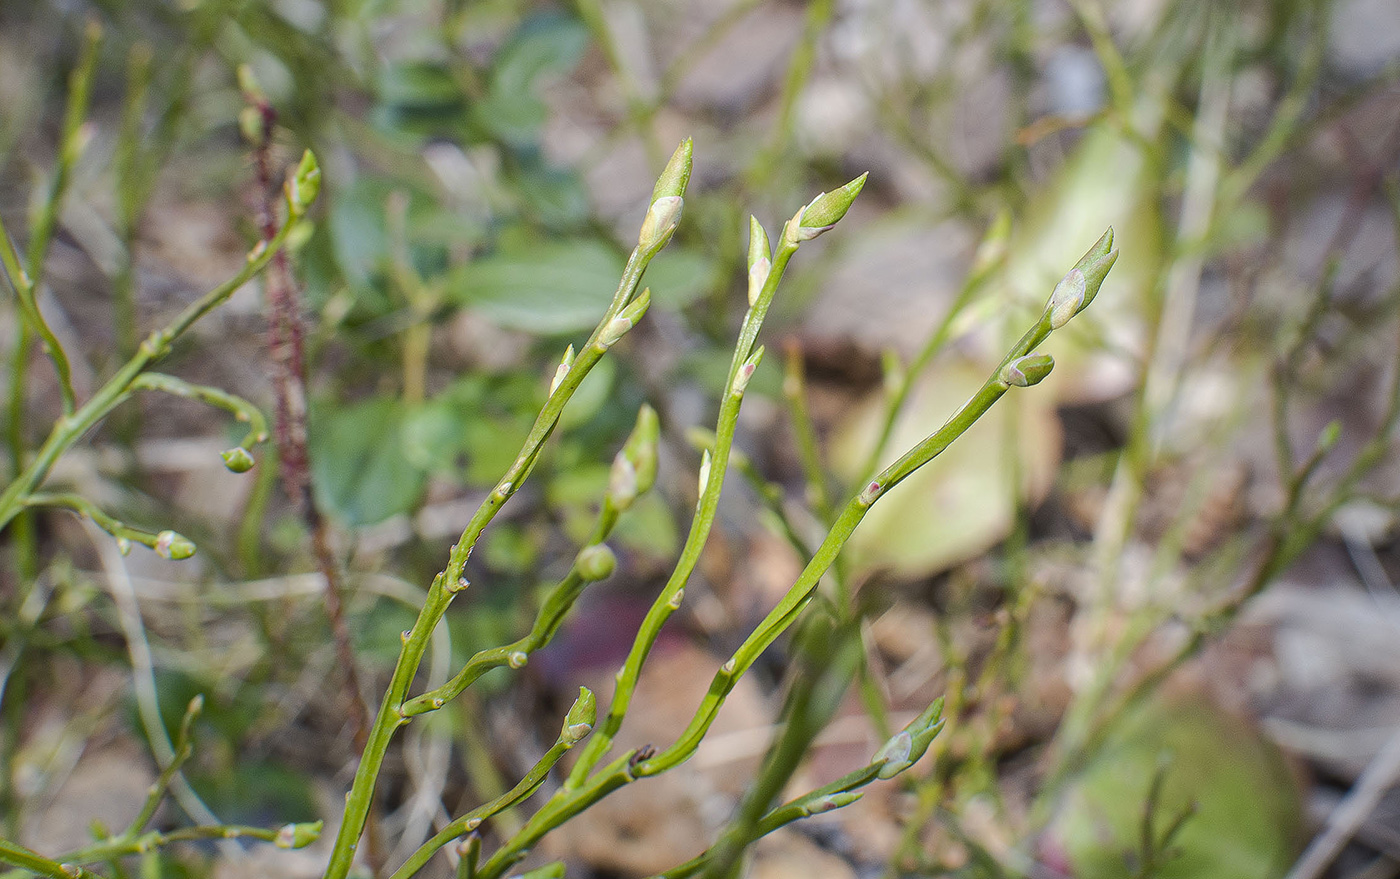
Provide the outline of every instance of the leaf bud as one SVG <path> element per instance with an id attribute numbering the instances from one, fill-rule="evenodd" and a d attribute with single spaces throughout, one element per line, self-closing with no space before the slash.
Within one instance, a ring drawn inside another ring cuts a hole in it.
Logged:
<path id="1" fill-rule="evenodd" d="M 560 739 L 571 744 L 576 744 L 591 732 L 596 721 L 596 698 L 590 689 L 580 686 L 580 694 L 567 713 Z"/>
<path id="2" fill-rule="evenodd" d="M 255 463 L 254 458 L 247 449 L 240 447 L 234 447 L 222 452 L 221 457 L 227 469 L 235 473 L 244 473 L 251 469 Z"/>

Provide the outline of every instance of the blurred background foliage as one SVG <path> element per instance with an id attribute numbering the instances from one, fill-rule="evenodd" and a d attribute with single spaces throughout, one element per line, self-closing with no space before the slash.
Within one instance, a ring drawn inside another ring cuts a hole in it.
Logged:
<path id="1" fill-rule="evenodd" d="M 942 422 L 1087 244 L 1111 223 L 1124 252 L 1096 305 L 1057 345 L 1055 375 L 1007 405 L 873 512 L 845 565 L 865 613 L 863 685 L 844 710 L 863 732 L 947 692 L 952 720 L 925 776 L 841 824 L 764 853 L 774 871 L 903 875 L 1156 875 L 1137 835 L 1161 749 L 1181 753 L 1243 738 L 1249 772 L 1197 772 L 1161 788 L 1165 812 L 1200 804 L 1177 839 L 1197 876 L 1280 876 L 1310 827 L 1301 804 L 1246 833 L 1237 801 L 1325 804 L 1363 771 L 1374 748 L 1338 757 L 1318 740 L 1400 720 L 1400 674 L 1359 667 L 1334 643 L 1303 659 L 1290 644 L 1324 637 L 1303 622 L 1318 590 L 1394 572 L 1394 416 L 1400 82 L 1400 13 L 1376 0 L 905 2 L 901 0 L 574 0 L 59 0 L 0 3 L 0 210 L 17 230 L 52 168 L 66 85 L 88 19 L 104 27 L 87 147 L 76 167 L 50 264 L 46 305 L 83 358 L 78 381 L 105 374 L 156 320 L 232 271 L 256 233 L 237 68 L 247 66 L 277 112 L 274 155 L 284 165 L 310 146 L 326 171 L 313 231 L 294 246 L 309 333 L 312 467 L 319 505 L 335 521 L 352 588 L 351 630 L 371 682 L 390 669 L 415 603 L 474 504 L 514 456 L 566 342 L 579 340 L 607 303 L 658 171 L 681 136 L 696 138 L 697 166 L 680 231 L 646 275 L 657 302 L 644 324 L 581 387 L 535 477 L 472 559 L 470 600 L 451 613 L 433 674 L 524 631 L 538 589 L 567 568 L 608 479 L 607 464 L 644 400 L 660 410 L 667 437 L 662 486 L 619 526 L 620 570 L 526 675 L 490 675 L 458 708 L 407 736 L 385 796 L 393 830 L 428 826 L 443 806 L 502 791 L 577 684 L 610 672 L 687 525 L 696 454 L 685 430 L 710 418 L 743 304 L 746 211 L 771 230 L 814 194 L 869 169 L 871 182 L 848 220 L 794 267 L 774 314 L 794 368 L 771 355 L 753 380 L 739 442 L 757 475 L 748 489 L 734 479 L 668 673 L 699 678 L 788 584 L 798 562 L 779 525 L 820 533 L 823 506 Z M 0 833 L 33 844 L 73 845 L 74 778 L 133 762 L 142 728 L 126 714 L 129 637 L 107 581 L 125 576 L 138 596 L 168 728 L 194 692 L 208 694 L 190 783 L 219 814 L 261 823 L 328 815 L 355 756 L 327 678 L 335 665 L 300 522 L 280 501 L 270 460 L 245 477 L 221 472 L 204 415 L 180 403 L 144 400 L 139 414 L 113 419 L 55 474 L 128 519 L 181 530 L 201 551 L 178 569 L 142 553 L 114 561 L 68 517 L 44 518 L 37 587 L 5 568 Z M 662 789 L 630 839 L 603 844 L 633 813 L 611 814 L 559 844 L 603 876 L 665 869 L 722 821 L 698 793 Z M 247 290 L 176 350 L 170 371 L 269 401 L 258 293 Z M 1200 666 L 1187 663 L 1249 597 L 1285 574 L 1299 597 L 1274 599 Z M 33 409 L 4 416 L 32 444 L 57 412 L 46 371 L 33 369 Z M 783 661 L 759 676 L 743 729 L 771 723 Z M 797 375 L 822 453 L 804 459 L 790 413 Z M 1256 728 L 1219 711 L 1261 716 L 1295 757 L 1287 771 Z M 1156 704 L 1146 692 L 1183 664 L 1171 685 L 1210 700 Z M 1400 861 L 1373 833 L 1354 863 Z M 818 779 L 842 761 L 840 737 L 811 760 Z M 1150 700 L 1117 731 L 1106 725 L 1126 698 Z M 722 773 L 703 788 L 724 802 L 737 780 Z M 97 800 L 121 806 L 122 781 L 112 775 Z M 1376 687 L 1320 709 L 1319 694 Z M 1342 438 L 1314 455 L 1317 439 L 1334 420 Z M 744 751 L 712 760 L 742 777 Z"/>

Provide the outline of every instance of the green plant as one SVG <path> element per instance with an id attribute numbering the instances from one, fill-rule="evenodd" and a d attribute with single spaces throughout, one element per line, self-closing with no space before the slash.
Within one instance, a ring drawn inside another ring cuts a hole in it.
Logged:
<path id="1" fill-rule="evenodd" d="M 870 507 L 911 473 L 937 456 L 1011 388 L 1035 385 L 1051 371 L 1053 359 L 1034 350 L 1092 301 L 1117 256 L 1109 231 L 1057 286 L 1042 314 L 970 399 L 938 430 L 874 477 L 842 508 L 796 583 L 720 669 L 685 734 L 664 750 L 628 751 L 607 761 L 612 741 L 627 715 L 639 674 L 664 622 L 677 610 L 715 518 L 744 394 L 764 355 L 756 339 L 789 262 L 803 243 L 825 233 L 843 217 L 866 181 L 864 176 L 813 200 L 787 221 L 774 248 L 756 218 L 750 224 L 749 307 L 733 354 L 715 431 L 702 455 L 695 518 L 672 575 L 653 603 L 622 670 L 606 717 L 597 724 L 592 693 L 582 691 L 553 747 L 511 791 L 455 820 L 425 844 L 393 875 L 407 878 L 437 851 L 537 790 L 565 751 L 587 741 L 562 787 L 490 856 L 477 864 L 478 845 L 466 847 L 465 874 L 497 878 L 519 861 L 539 838 L 621 786 L 668 770 L 691 757 L 731 689 L 765 650 L 798 621 L 840 551 Z M 676 151 L 653 191 L 651 204 L 613 300 L 587 341 L 566 351 L 522 449 L 468 524 L 443 571 L 432 582 L 413 627 L 404 632 L 402 651 L 370 732 L 326 871 L 328 878 L 348 875 L 372 805 L 386 750 L 395 732 L 415 717 L 439 710 L 492 667 L 522 668 L 555 631 L 586 584 L 609 576 L 614 563 L 605 542 L 623 513 L 655 479 L 658 427 L 655 414 L 643 407 L 632 437 L 617 457 L 593 532 L 567 576 L 545 597 L 530 634 L 515 643 L 479 653 L 447 684 L 414 696 L 409 693 L 431 638 L 453 598 L 468 588 L 463 569 L 481 534 L 534 470 L 565 406 L 591 369 L 643 318 L 650 304 L 650 290 L 638 290 L 647 265 L 677 231 L 691 170 L 691 142 L 685 141 Z M 187 308 L 173 323 L 153 334 L 90 400 L 78 405 L 68 385 L 65 354 L 33 306 L 34 279 L 42 268 L 43 245 L 53 226 L 41 222 L 31 237 L 31 259 L 26 271 L 5 237 L 5 267 L 30 331 L 50 340 L 48 350 L 65 391 L 65 415 L 0 497 L 0 527 L 34 506 L 62 505 L 89 516 L 121 541 L 138 540 L 170 559 L 190 557 L 194 545 L 170 530 L 153 533 L 118 522 L 78 495 L 38 492 L 57 458 L 135 390 L 153 389 L 190 397 L 228 409 L 255 428 L 242 445 L 224 454 L 229 469 L 246 470 L 251 443 L 266 439 L 266 430 L 252 406 L 227 394 L 147 371 L 187 329 L 274 258 L 316 197 L 321 171 L 308 151 L 286 185 L 285 219 L 268 241 L 252 249 L 242 272 Z M 896 776 L 920 758 L 941 727 L 939 701 L 890 739 L 865 768 L 779 807 L 772 802 L 820 724 L 793 723 L 791 738 L 776 746 L 765 777 L 714 851 L 671 875 L 728 875 L 749 842 L 794 819 L 850 803 L 869 781 Z M 129 829 L 57 861 L 6 844 L 0 858 L 51 876 L 83 874 L 69 863 L 114 862 L 127 853 L 185 838 L 221 834 L 217 827 L 150 836 L 142 830 L 189 752 L 188 731 L 199 705 L 193 703 L 152 800 Z M 313 828 L 300 827 L 254 834 L 299 846 L 314 836 Z M 808 684 L 793 690 L 789 711 L 800 720 L 814 692 Z M 91 60 L 76 79 L 71 105 L 80 119 Z M 822 668 L 851 670 L 850 659 L 817 665 L 810 681 L 822 680 Z M 850 625 L 848 610 L 822 602 L 827 614 Z M 56 185 L 46 215 L 51 216 L 64 192 Z M 225 826 L 224 836 L 254 832 Z M 76 144 L 78 126 L 73 123 L 67 136 Z"/>

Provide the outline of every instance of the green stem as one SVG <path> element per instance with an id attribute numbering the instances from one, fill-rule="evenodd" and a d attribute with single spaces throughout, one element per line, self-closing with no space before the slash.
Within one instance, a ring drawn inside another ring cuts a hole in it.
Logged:
<path id="1" fill-rule="evenodd" d="M 603 334 L 612 332 L 613 321 L 624 316 L 624 310 L 639 317 L 646 304 L 646 294 L 633 299 L 647 265 L 666 242 L 664 237 L 645 250 L 639 247 L 631 253 L 614 297 L 606 313 L 545 404 L 531 428 L 515 461 L 476 511 L 450 553 L 448 564 L 431 584 L 419 614 L 405 641 L 373 723 L 346 802 L 346 806 L 324 879 L 343 879 L 348 873 L 372 803 L 375 788 L 393 732 L 409 721 L 404 706 L 431 634 L 441 620 L 456 593 L 466 588 L 463 569 L 481 534 L 528 475 L 570 397 L 611 343 Z"/>
<path id="2" fill-rule="evenodd" d="M 701 487 L 696 513 L 676 567 L 644 618 L 627 658 L 617 676 L 617 685 L 608 715 L 579 757 L 565 785 L 566 789 L 582 787 L 589 773 L 607 753 L 626 715 L 640 677 L 641 668 L 665 623 L 680 605 L 685 587 L 699 559 L 715 517 L 728 463 L 743 394 L 732 391 L 740 371 L 749 360 L 756 338 L 788 263 L 799 245 L 783 235 L 775 252 L 772 266 L 763 288 L 745 317 L 725 384 L 726 392 L 720 407 L 713 453 L 709 458 L 708 474 Z"/>
<path id="3" fill-rule="evenodd" d="M 74 864 L 54 861 L 16 844 L 0 839 L 0 862 L 11 864 L 41 876 L 46 876 L 52 879 L 100 879 L 99 875 Z"/>
<path id="4" fill-rule="evenodd" d="M 716 674 L 709 690 L 689 726 L 673 745 L 655 756 L 638 763 L 634 771 L 640 777 L 659 773 L 683 763 L 693 755 L 728 694 L 741 676 L 795 619 L 810 599 L 816 587 L 872 504 L 894 486 L 935 457 L 973 425 L 1009 388 L 1000 379 L 1002 368 L 1016 358 L 1026 355 L 1052 332 L 1048 309 L 1012 349 L 976 394 L 953 415 L 945 425 L 884 470 L 859 494 L 848 502 L 834 523 L 829 533 L 795 583 L 769 614 Z"/>
<path id="5" fill-rule="evenodd" d="M 188 306 L 166 327 L 153 333 L 140 345 L 136 354 L 82 406 L 74 412 L 59 418 L 35 457 L 0 494 L 0 531 L 26 506 L 24 499 L 40 485 L 60 456 L 113 409 L 129 396 L 139 378 L 151 365 L 167 355 L 174 340 L 183 335 L 194 323 L 223 302 L 264 267 L 283 245 L 290 230 L 300 218 L 300 211 L 291 215 L 271 241 L 257 246 L 249 254 L 242 269 L 233 277 Z"/>

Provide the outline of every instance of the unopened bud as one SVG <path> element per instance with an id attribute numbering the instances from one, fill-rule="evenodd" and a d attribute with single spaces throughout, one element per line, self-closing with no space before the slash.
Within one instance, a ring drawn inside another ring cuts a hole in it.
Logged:
<path id="1" fill-rule="evenodd" d="M 172 530 L 165 530 L 158 533 L 152 548 L 161 557 L 171 560 L 180 560 L 188 558 L 195 554 L 196 550 L 195 544 L 187 538 Z"/>
<path id="2" fill-rule="evenodd" d="M 766 283 L 771 270 L 770 245 L 767 234 L 757 219 L 751 215 L 750 220 L 750 238 L 747 262 L 748 266 L 748 287 L 747 296 L 750 307 L 756 303 Z"/>
<path id="3" fill-rule="evenodd" d="M 582 549 L 577 556 L 575 562 L 575 568 L 582 579 L 591 582 L 606 579 L 614 572 L 616 565 L 616 557 L 612 550 L 605 544 L 593 544 Z"/>
<path id="4" fill-rule="evenodd" d="M 886 742 L 872 759 L 872 764 L 882 764 L 877 777 L 887 780 L 894 777 L 912 765 L 911 756 L 913 748 L 913 736 L 906 730 L 902 730 Z"/>
<path id="5" fill-rule="evenodd" d="M 288 185 L 288 199 L 293 212 L 298 215 L 303 214 L 316 199 L 320 190 L 322 173 L 314 154 L 308 149 L 304 153 Z"/>
<path id="6" fill-rule="evenodd" d="M 652 202 L 665 197 L 681 197 L 685 194 L 693 167 L 693 138 L 686 138 L 678 146 L 655 185 L 652 196 Z"/>
<path id="7" fill-rule="evenodd" d="M 999 379 L 1005 386 L 1028 387 L 1037 384 L 1050 374 L 1054 366 L 1053 356 L 1047 354 L 1031 354 L 1016 359 L 1007 364 L 1000 372 Z"/>
<path id="8" fill-rule="evenodd" d="M 240 447 L 234 447 L 221 453 L 221 457 L 227 469 L 235 473 L 244 473 L 251 469 L 255 463 L 254 459 L 247 449 Z"/>
<path id="9" fill-rule="evenodd" d="M 799 243 L 816 237 L 833 227 L 846 213 L 862 189 L 868 176 L 868 171 L 836 190 L 820 194 L 791 220 L 784 232 L 792 243 Z"/>
<path id="10" fill-rule="evenodd" d="M 580 694 L 571 707 L 566 717 L 561 735 L 562 740 L 575 745 L 591 732 L 596 720 L 596 699 L 593 693 L 586 687 L 580 687 Z"/>
<path id="11" fill-rule="evenodd" d="M 575 352 L 571 343 L 567 348 L 565 353 L 552 378 L 549 391 L 552 396 L 561 384 L 572 366 L 575 359 Z"/>
<path id="12" fill-rule="evenodd" d="M 1050 314 L 1050 324 L 1053 329 L 1059 329 L 1068 323 L 1084 305 L 1087 291 L 1087 282 L 1082 270 L 1075 268 L 1069 271 L 1054 288 L 1048 306 Z"/>
<path id="13" fill-rule="evenodd" d="M 817 815 L 847 806 L 859 800 L 864 794 L 852 791 L 846 791 L 818 797 L 804 804 L 803 811 L 809 816 Z"/>
<path id="14" fill-rule="evenodd" d="M 702 452 L 702 458 L 698 475 L 698 491 L 699 495 L 703 496 L 709 480 L 711 467 L 711 454 L 708 449 Z"/>
<path id="15" fill-rule="evenodd" d="M 1109 271 L 1116 261 L 1118 252 L 1113 249 L 1114 233 L 1111 226 L 1077 263 L 1055 288 L 1048 305 L 1052 329 L 1059 329 L 1094 299 Z"/>
<path id="16" fill-rule="evenodd" d="M 764 354 L 764 347 L 760 346 L 738 369 L 732 384 L 730 394 L 735 397 L 742 397 Z"/>
<path id="17" fill-rule="evenodd" d="M 667 243 L 677 227 L 683 211 L 684 199 L 679 196 L 666 196 L 653 201 L 644 219 L 638 236 L 638 247 L 645 252 L 659 249 Z"/>
<path id="18" fill-rule="evenodd" d="M 316 841 L 322 832 L 324 821 L 287 824 L 280 828 L 274 841 L 276 847 L 284 849 L 300 849 Z"/>

